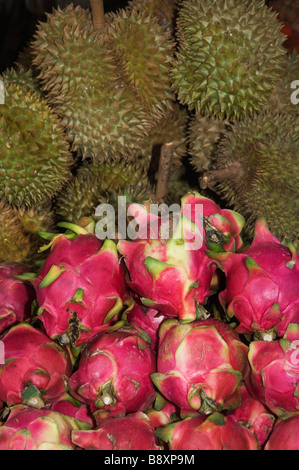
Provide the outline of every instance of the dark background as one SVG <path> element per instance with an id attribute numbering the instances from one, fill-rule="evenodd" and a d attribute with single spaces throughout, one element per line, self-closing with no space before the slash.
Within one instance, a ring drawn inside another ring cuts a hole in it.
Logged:
<path id="1" fill-rule="evenodd" d="M 57 8 L 59 5 L 62 9 L 72 2 L 76 5 L 80 5 L 86 9 L 90 6 L 89 0 L 0 0 L 0 74 L 7 68 L 12 66 L 17 59 L 18 55 L 30 40 L 34 34 L 38 21 L 45 21 L 45 12 L 51 12 L 53 8 Z M 105 11 L 114 11 L 127 5 L 127 1 L 123 0 L 104 0 Z"/>

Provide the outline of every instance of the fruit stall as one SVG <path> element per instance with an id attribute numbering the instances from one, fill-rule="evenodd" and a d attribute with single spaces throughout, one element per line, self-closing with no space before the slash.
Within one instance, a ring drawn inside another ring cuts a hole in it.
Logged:
<path id="1" fill-rule="evenodd" d="M 38 22 L 33 22 L 28 36 L 11 62 L 3 60 L 0 85 L 0 450 L 80 450 L 127 451 L 152 451 L 162 457 L 177 451 L 220 450 L 299 450 L 299 25 L 299 2 L 252 0 L 132 0 L 114 3 L 107 0 L 59 1 L 23 1 L 28 15 L 39 12 Z M 0 13 L 6 12 L 0 1 Z"/>

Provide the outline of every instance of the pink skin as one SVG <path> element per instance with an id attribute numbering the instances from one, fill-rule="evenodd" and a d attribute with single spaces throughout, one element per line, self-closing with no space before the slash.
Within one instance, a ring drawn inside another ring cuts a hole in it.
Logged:
<path id="1" fill-rule="evenodd" d="M 150 346 L 154 351 L 157 349 L 159 340 L 158 335 L 158 331 L 161 324 L 167 316 L 162 314 L 157 310 L 146 307 L 135 302 L 133 308 L 127 313 L 126 318 L 128 322 L 142 337 L 145 341 L 149 342 Z"/>
<path id="2" fill-rule="evenodd" d="M 299 324 L 294 325 L 290 325 L 283 338 L 268 342 L 264 341 L 251 341 L 249 348 L 249 360 L 251 368 L 248 380 L 250 389 L 254 393 L 255 397 L 270 409 L 274 413 L 280 417 L 287 413 L 294 412 L 299 410 L 299 352 L 298 348 L 299 340 Z"/>
<path id="3" fill-rule="evenodd" d="M 252 396 L 248 391 L 244 383 L 240 386 L 241 396 L 241 405 L 235 409 L 229 412 L 228 416 L 236 422 L 245 426 L 254 434 L 257 436 L 259 447 L 262 448 L 271 433 L 275 420 L 275 416 L 259 401 Z"/>
<path id="4" fill-rule="evenodd" d="M 274 429 L 267 442 L 263 450 L 299 450 L 299 412 L 288 414 L 284 419 L 276 421 Z"/>
<path id="5" fill-rule="evenodd" d="M 124 265 L 119 261 L 115 243 L 108 239 L 104 244 L 93 234 L 80 235 L 70 240 L 62 235 L 58 236 L 53 243 L 51 251 L 43 266 L 40 274 L 34 282 L 39 306 L 39 314 L 48 335 L 60 341 L 70 341 L 72 346 L 78 346 L 88 341 L 96 334 L 107 329 L 115 321 L 123 305 L 126 291 Z M 53 265 L 66 269 L 51 283 L 45 287 L 41 287 L 41 283 Z M 76 300 L 73 295 L 81 290 L 81 298 Z"/>
<path id="6" fill-rule="evenodd" d="M 35 297 L 35 292 L 32 286 L 25 282 L 14 277 L 16 275 L 21 275 L 29 271 L 28 267 L 22 263 L 10 262 L 0 263 L 0 334 L 12 326 L 31 317 L 31 305 Z"/>
<path id="7" fill-rule="evenodd" d="M 159 391 L 169 400 L 185 410 L 199 410 L 203 413 L 209 413 L 214 410 L 232 409 L 239 405 L 240 399 L 240 392 L 239 387 L 241 382 L 246 376 L 248 372 L 248 364 L 247 360 L 248 348 L 240 340 L 236 332 L 227 325 L 217 319 L 207 319 L 184 324 L 180 323 L 176 320 L 168 320 L 163 323 L 160 329 L 160 339 L 157 362 L 157 373 L 152 374 L 152 379 Z"/>
<path id="8" fill-rule="evenodd" d="M 88 431 L 72 431 L 72 441 L 78 446 L 86 450 L 158 450 L 162 448 L 158 446 L 157 439 L 155 435 L 155 430 L 149 418 L 142 412 L 138 412 L 129 414 L 124 417 L 114 418 L 111 417 L 105 420 L 97 429 Z"/>
<path id="9" fill-rule="evenodd" d="M 58 450 L 63 446 L 69 450 L 73 450 L 77 447 L 71 442 L 71 433 L 73 429 L 86 429 L 90 426 L 74 419 L 56 412 L 44 408 L 39 410 L 23 405 L 17 405 L 12 408 L 8 418 L 1 428 L 0 450 L 40 450 L 46 446 L 50 446 L 49 450 Z"/>
<path id="10" fill-rule="evenodd" d="M 94 421 L 89 407 L 85 404 L 76 400 L 67 393 L 65 393 L 54 402 L 51 404 L 50 409 L 61 413 L 65 415 L 69 416 L 88 423 L 92 426 L 94 425 Z"/>
<path id="11" fill-rule="evenodd" d="M 40 392 L 42 400 L 45 404 L 50 403 L 62 395 L 65 390 L 67 377 L 71 374 L 71 362 L 68 352 L 63 349 L 44 334 L 26 323 L 21 323 L 10 329 L 2 339 L 4 344 L 5 356 L 5 364 L 0 367 L 0 399 L 9 406 L 20 403 L 24 400 L 22 394 L 30 385 L 34 385 Z"/>
<path id="12" fill-rule="evenodd" d="M 231 210 L 226 209 L 222 209 L 212 200 L 203 196 L 196 192 L 190 192 L 182 200 L 182 212 L 186 214 L 192 221 L 196 223 L 206 236 L 206 231 L 200 220 L 196 216 L 196 205 L 202 205 L 202 216 L 207 219 L 212 226 L 221 231 L 226 240 L 223 246 L 225 251 L 233 252 L 238 251 L 242 248 L 243 243 L 240 234 L 245 222 L 241 215 Z"/>
<path id="13" fill-rule="evenodd" d="M 84 350 L 81 357 L 78 370 L 70 378 L 69 384 L 72 395 L 91 406 L 93 411 L 98 408 L 110 411 L 113 415 L 117 416 L 141 410 L 146 410 L 151 404 L 155 397 L 155 391 L 149 375 L 155 371 L 155 357 L 148 344 L 132 332 L 126 331 L 99 334 Z"/>
<path id="14" fill-rule="evenodd" d="M 233 421 L 229 416 L 224 416 L 219 413 L 213 413 L 207 417 L 203 416 L 191 417 L 157 429 L 156 433 L 158 437 L 169 444 L 169 449 L 173 451 L 178 450 L 258 450 L 257 438 L 246 428 Z"/>
<path id="15" fill-rule="evenodd" d="M 258 331 L 266 331 L 274 328 L 279 337 L 283 336 L 290 323 L 299 323 L 299 258 L 296 252 L 281 244 L 268 230 L 263 220 L 259 220 L 256 225 L 256 234 L 253 242 L 249 249 L 240 254 L 232 253 L 208 254 L 217 259 L 219 266 L 224 270 L 226 277 L 226 289 L 219 294 L 220 301 L 230 317 L 234 316 L 239 321 L 238 332 L 248 334 Z"/>

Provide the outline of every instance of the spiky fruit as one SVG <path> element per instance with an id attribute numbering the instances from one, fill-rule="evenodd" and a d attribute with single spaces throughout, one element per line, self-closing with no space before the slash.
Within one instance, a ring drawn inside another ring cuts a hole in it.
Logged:
<path id="1" fill-rule="evenodd" d="M 248 349 L 246 345 L 242 343 L 238 335 L 231 327 L 219 320 L 209 318 L 184 324 L 175 319 L 164 320 L 159 331 L 159 345 L 157 363 L 157 373 L 152 374 L 152 380 L 161 393 L 169 400 L 176 404 L 181 408 L 198 410 L 203 414 L 208 414 L 212 412 L 236 408 L 240 403 L 240 384 L 248 374 L 248 364 L 247 359 Z"/>
<path id="2" fill-rule="evenodd" d="M 90 424 L 92 428 L 94 425 L 94 421 L 93 417 L 89 407 L 84 403 L 77 400 L 73 397 L 67 392 L 65 392 L 56 400 L 50 405 L 50 409 L 68 416 L 78 419 L 79 421 L 83 421 Z"/>
<path id="3" fill-rule="evenodd" d="M 175 20 L 177 0 L 164 0 L 162 4 L 159 0 L 131 0 L 127 3 L 130 8 L 134 8 L 140 11 L 145 11 L 153 17 L 157 17 L 159 23 L 171 36 L 174 34 Z"/>
<path id="4" fill-rule="evenodd" d="M 0 196 L 4 201 L 17 206 L 22 205 L 31 206 L 56 194 L 69 177 L 71 161 L 68 144 L 65 139 L 60 122 L 46 102 L 40 95 L 22 86 L 9 81 L 5 74 L 1 77 L 5 85 L 5 104 L 1 105 L 0 114 L 1 125 L 0 130 Z"/>
<path id="5" fill-rule="evenodd" d="M 80 226 L 78 236 L 74 238 L 65 234 L 59 234 L 51 241 L 51 251 L 44 263 L 38 277 L 33 281 L 39 306 L 38 314 L 48 335 L 62 344 L 71 344 L 71 346 L 79 346 L 101 331 L 107 329 L 112 322 L 116 320 L 119 313 L 122 309 L 125 298 L 125 279 L 124 266 L 119 260 L 115 243 L 108 239 L 103 242 Z"/>
<path id="6" fill-rule="evenodd" d="M 37 249 L 37 244 L 33 242 L 29 234 L 25 233 L 20 221 L 17 217 L 12 207 L 0 200 L 0 262 L 32 262 L 32 257 Z"/>
<path id="7" fill-rule="evenodd" d="M 138 233 L 133 232 L 134 227 L 128 226 L 128 234 L 133 240 L 120 240 L 118 244 L 118 250 L 123 255 L 129 274 L 127 281 L 129 287 L 141 297 L 141 301 L 144 305 L 158 310 L 167 316 L 175 316 L 184 321 L 194 321 L 200 313 L 200 306 L 211 293 L 210 285 L 216 267 L 207 256 L 205 252 L 208 246 L 215 249 L 224 249 L 223 244 L 231 250 L 239 241 L 240 228 L 233 214 L 229 211 L 232 223 L 225 219 L 217 212 L 222 210 L 209 199 L 201 197 L 197 199 L 192 194 L 182 198 L 181 210 L 176 205 L 174 218 L 160 217 L 150 212 L 150 205 L 128 205 L 128 215 L 134 218 L 130 223 L 138 224 L 139 228 Z M 202 212 L 208 219 L 208 223 L 203 226 L 201 219 Z M 176 283 L 176 290 L 172 289 L 174 278 Z M 212 218 L 210 208 L 213 204 Z"/>
<path id="8" fill-rule="evenodd" d="M 226 276 L 226 287 L 219 295 L 219 299 L 229 318 L 235 317 L 239 323 L 237 329 L 239 333 L 251 334 L 255 332 L 262 332 L 269 333 L 272 329 L 278 336 L 282 337 L 290 323 L 299 323 L 299 297 L 298 293 L 299 273 L 299 262 L 298 255 L 293 248 L 282 245 L 269 231 L 264 221 L 260 219 L 256 225 L 255 238 L 250 247 L 241 253 L 207 253 L 212 257 L 217 259 Z"/>
<path id="9" fill-rule="evenodd" d="M 77 224 L 82 217 L 90 217 L 95 218 L 95 210 L 97 206 L 105 201 L 110 203 L 108 195 L 117 191 L 121 192 L 124 188 L 130 184 L 134 186 L 137 190 L 148 183 L 146 175 L 139 162 L 126 162 L 125 158 L 118 162 L 112 160 L 102 164 L 86 162 L 79 168 L 76 175 L 63 189 L 57 197 L 55 211 L 59 219 Z"/>
<path id="10" fill-rule="evenodd" d="M 287 113 L 291 113 L 294 117 L 298 116 L 299 112 L 298 105 L 292 102 L 291 96 L 293 91 L 296 91 L 292 87 L 292 83 L 298 79 L 299 73 L 299 55 L 296 51 L 286 54 L 285 62 L 284 73 L 282 77 L 278 83 L 275 87 L 270 97 L 269 101 L 264 108 L 276 113 L 279 112 Z"/>
<path id="11" fill-rule="evenodd" d="M 71 372 L 71 363 L 69 354 L 57 344 L 49 339 L 44 333 L 36 329 L 27 323 L 20 323 L 14 326 L 6 333 L 2 339 L 4 344 L 5 358 L 5 363 L 0 368 L 0 399 L 9 406 L 20 403 L 24 403 L 37 408 L 42 408 L 44 405 L 52 402 L 64 393 L 67 383 L 67 379 Z"/>
<path id="12" fill-rule="evenodd" d="M 21 451 L 28 450 L 73 450 L 77 447 L 72 443 L 71 434 L 72 430 L 80 430 L 89 429 L 90 425 L 87 423 L 51 410 L 45 409 L 38 410 L 24 405 L 16 405 L 11 410 L 7 420 L 0 429 L 1 436 L 0 443 L 0 450 L 17 450 Z"/>
<path id="13" fill-rule="evenodd" d="M 298 412 L 288 414 L 284 419 L 279 419 L 276 423 L 274 429 L 267 442 L 263 450 L 299 450 L 299 412 Z"/>
<path id="14" fill-rule="evenodd" d="M 5 70 L 5 78 L 8 84 L 13 84 L 25 90 L 30 90 L 40 95 L 41 95 L 38 83 L 33 73 L 32 69 L 21 66 Z"/>
<path id="15" fill-rule="evenodd" d="M 258 450 L 258 445 L 256 437 L 246 428 L 233 421 L 229 416 L 224 416 L 220 413 L 216 412 L 207 417 L 201 416 L 188 418 L 157 429 L 156 433 L 158 437 L 168 443 L 170 451 L 181 450 Z"/>
<path id="16" fill-rule="evenodd" d="M 216 151 L 219 141 L 230 127 L 229 121 L 205 116 L 197 113 L 192 116 L 188 125 L 187 136 L 188 152 L 190 156 L 190 162 L 195 171 L 201 172 L 210 168 L 216 159 Z"/>
<path id="17" fill-rule="evenodd" d="M 217 158 L 216 171 L 206 173 L 211 183 L 215 183 L 215 188 L 229 204 L 233 208 L 244 216 L 252 230 L 257 218 L 264 217 L 274 235 L 282 241 L 286 239 L 298 244 L 299 222 L 298 212 L 299 160 L 298 148 L 299 136 L 299 126 L 291 114 L 275 114 L 268 112 L 263 112 L 258 115 L 245 119 L 241 122 L 237 122 L 221 141 Z"/>
<path id="18" fill-rule="evenodd" d="M 171 80 L 169 74 L 171 63 L 173 58 L 174 42 L 170 39 L 169 35 L 159 23 L 156 17 L 151 15 L 145 11 L 137 8 L 124 8 L 114 13 L 107 14 L 107 29 L 106 33 L 114 53 L 120 66 L 124 80 L 132 87 L 143 107 L 151 116 L 159 118 L 164 115 L 167 110 L 172 108 L 174 97 L 171 87 Z"/>
<path id="19" fill-rule="evenodd" d="M 229 417 L 236 422 L 250 430 L 257 437 L 260 450 L 267 440 L 273 428 L 276 417 L 271 413 L 268 408 L 263 405 L 260 401 L 256 399 L 249 393 L 245 384 L 241 384 L 240 388 L 241 394 L 241 403 L 239 407 L 229 412 Z"/>
<path id="20" fill-rule="evenodd" d="M 136 95 L 132 89 L 124 83 L 117 63 L 114 59 L 111 47 L 107 41 L 107 35 L 94 32 L 90 11 L 70 5 L 63 10 L 59 9 L 47 15 L 47 21 L 39 25 L 35 39 L 32 44 L 35 57 L 33 61 L 39 71 L 39 78 L 48 100 L 62 120 L 67 132 L 68 138 L 72 145 L 72 150 L 82 154 L 83 158 L 92 157 L 98 160 L 103 158 L 105 154 L 112 151 L 116 154 L 136 147 L 138 141 L 146 135 L 149 125 L 146 112 L 136 99 Z"/>
<path id="21" fill-rule="evenodd" d="M 246 1 L 241 3 L 237 0 L 222 1 L 214 0 L 190 0 L 181 2 L 178 12 L 177 27 L 177 35 L 179 45 L 171 72 L 173 87 L 180 101 L 188 105 L 189 109 L 203 114 L 221 118 L 236 119 L 260 110 L 269 97 L 283 70 L 284 57 L 286 52 L 282 45 L 285 38 L 280 31 L 281 27 L 276 14 L 269 10 L 262 0 Z"/>
<path id="22" fill-rule="evenodd" d="M 21 275 L 29 271 L 28 267 L 22 263 L 7 262 L 0 264 L 0 334 L 12 326 L 29 318 L 31 314 L 31 305 L 35 298 L 35 292 L 33 287 L 23 281 L 16 278 L 15 275 Z"/>
<path id="23" fill-rule="evenodd" d="M 299 356 L 298 352 L 299 336 L 299 324 L 290 324 L 283 338 L 271 341 L 252 341 L 249 346 L 249 353 L 248 357 L 251 369 L 248 381 L 250 389 L 254 394 L 254 396 L 264 404 L 274 413 L 280 417 L 287 413 L 299 410 L 299 395 L 298 391 L 299 387 Z"/>
<path id="24" fill-rule="evenodd" d="M 115 417 L 138 411 L 145 411 L 151 404 L 155 397 L 155 391 L 149 375 L 155 371 L 155 357 L 149 346 L 143 339 L 133 332 L 120 330 L 115 332 L 100 334 L 89 343 L 82 353 L 78 370 L 72 374 L 69 384 L 72 395 L 90 405 L 94 409 L 99 408 L 110 411 Z"/>
<path id="25" fill-rule="evenodd" d="M 155 430 L 150 420 L 144 413 L 139 411 L 139 412 L 129 414 L 124 417 L 114 418 L 109 418 L 103 421 L 103 423 L 94 430 L 86 431 L 74 431 L 72 434 L 73 443 L 86 450 L 147 450 L 161 450 L 155 435 Z"/>

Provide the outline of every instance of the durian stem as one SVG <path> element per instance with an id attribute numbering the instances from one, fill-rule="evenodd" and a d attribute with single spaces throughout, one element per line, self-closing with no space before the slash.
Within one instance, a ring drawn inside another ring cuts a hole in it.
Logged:
<path id="1" fill-rule="evenodd" d="M 93 21 L 94 30 L 97 31 L 102 31 L 105 27 L 104 5 L 104 0 L 90 0 L 91 7 L 92 11 Z"/>
<path id="2" fill-rule="evenodd" d="M 161 150 L 159 163 L 158 178 L 155 197 L 156 201 L 157 202 L 161 201 L 167 195 L 168 191 L 168 184 L 171 170 L 173 154 L 173 142 L 167 143 L 162 145 Z"/>
<path id="3" fill-rule="evenodd" d="M 212 170 L 207 172 L 199 179 L 200 187 L 203 189 L 211 188 L 217 183 L 227 180 L 235 179 L 239 179 L 243 177 L 244 172 L 242 167 L 239 162 L 235 162 L 225 168 L 217 170 Z"/>

